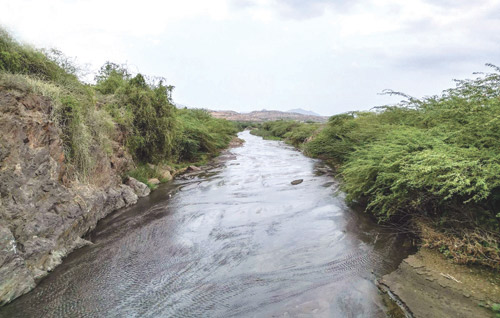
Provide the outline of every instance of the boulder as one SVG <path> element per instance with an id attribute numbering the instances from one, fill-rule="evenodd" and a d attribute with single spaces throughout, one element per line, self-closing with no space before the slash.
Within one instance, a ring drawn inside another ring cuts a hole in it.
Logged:
<path id="1" fill-rule="evenodd" d="M 162 170 L 166 170 L 170 172 L 172 174 L 175 170 L 175 169 L 168 165 L 165 165 L 161 166 L 161 168 Z"/>
<path id="2" fill-rule="evenodd" d="M 135 179 L 136 178 L 129 177 L 126 183 L 135 193 L 138 197 L 144 197 L 149 195 L 150 191 L 149 187 L 145 184 Z"/>
<path id="3" fill-rule="evenodd" d="M 159 185 L 161 183 L 159 179 L 155 178 L 150 178 L 152 179 L 148 179 L 148 183 L 152 184 L 153 185 Z"/>
<path id="4" fill-rule="evenodd" d="M 138 196 L 132 188 L 128 186 L 124 185 L 120 185 L 119 188 L 121 192 L 121 195 L 125 203 L 125 206 L 129 206 L 134 204 L 137 203 Z M 114 209 L 115 210 L 119 208 Z"/>
<path id="5" fill-rule="evenodd" d="M 198 167 L 192 165 L 188 167 L 187 170 L 189 172 L 194 172 L 201 171 L 202 169 Z"/>
<path id="6" fill-rule="evenodd" d="M 168 181 L 172 179 L 172 175 L 171 175 L 170 171 L 166 170 L 162 172 L 161 177 L 163 180 Z"/>
<path id="7" fill-rule="evenodd" d="M 292 185 L 297 185 L 303 182 L 303 179 L 298 179 L 291 182 Z"/>

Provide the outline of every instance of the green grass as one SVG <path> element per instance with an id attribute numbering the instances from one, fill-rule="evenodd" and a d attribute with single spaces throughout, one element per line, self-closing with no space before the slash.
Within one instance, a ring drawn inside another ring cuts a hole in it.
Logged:
<path id="1" fill-rule="evenodd" d="M 226 146 L 238 130 L 237 125 L 225 120 L 212 118 L 207 112 L 200 110 L 177 110 L 173 104 L 172 97 L 173 86 L 167 85 L 164 78 L 152 78 L 139 74 L 132 76 L 125 66 L 107 62 L 98 73 L 95 84 L 85 84 L 77 78 L 78 68 L 60 52 L 39 50 L 17 42 L 4 31 L 0 29 L 0 84 L 3 88 L 46 96 L 52 100 L 53 106 L 51 117 L 61 131 L 67 163 L 74 166 L 77 179 L 91 182 L 91 177 L 102 163 L 98 162 L 96 154 L 113 155 L 112 142 L 118 140 L 123 143 L 132 155 L 137 166 L 130 174 L 136 176 L 142 181 L 151 176 L 151 172 L 144 168 L 146 163 L 161 163 L 168 162 L 173 165 L 186 165 L 194 163 L 204 163 Z"/>

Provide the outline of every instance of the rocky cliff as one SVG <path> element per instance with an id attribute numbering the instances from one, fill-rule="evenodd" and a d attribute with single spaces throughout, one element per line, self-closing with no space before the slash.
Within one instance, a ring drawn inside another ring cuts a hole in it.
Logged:
<path id="1" fill-rule="evenodd" d="M 36 282 L 61 262 L 62 258 L 76 248 L 89 243 L 81 238 L 85 233 L 94 228 L 98 220 L 115 210 L 135 203 L 138 197 L 131 187 L 121 184 L 120 174 L 131 164 L 131 159 L 116 141 L 113 145 L 113 155 L 96 153 L 97 167 L 92 180 L 88 182 L 80 182 L 74 170 L 65 161 L 61 132 L 50 118 L 53 105 L 49 99 L 17 89 L 8 89 L 0 86 L 0 305 L 8 302 L 34 288 Z"/>

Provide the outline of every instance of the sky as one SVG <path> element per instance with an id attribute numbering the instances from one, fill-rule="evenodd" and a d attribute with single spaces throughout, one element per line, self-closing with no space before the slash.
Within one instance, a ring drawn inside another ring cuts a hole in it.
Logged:
<path id="1" fill-rule="evenodd" d="M 245 112 L 264 109 L 286 110 L 300 107 L 326 116 L 356 110 L 367 110 L 377 106 L 398 103 L 399 97 L 379 94 L 387 88 L 417 97 L 434 95 L 454 85 L 453 79 L 473 78 L 473 72 L 489 70 L 484 63 L 500 64 L 500 0 L 198 0 L 169 1 L 135 0 L 108 1 L 104 0 L 0 0 L 0 25 L 20 41 L 41 48 L 57 48 L 94 72 L 107 61 L 128 65 L 132 72 L 165 77 L 168 83 L 175 86 L 173 97 L 176 103 L 192 107 Z"/>

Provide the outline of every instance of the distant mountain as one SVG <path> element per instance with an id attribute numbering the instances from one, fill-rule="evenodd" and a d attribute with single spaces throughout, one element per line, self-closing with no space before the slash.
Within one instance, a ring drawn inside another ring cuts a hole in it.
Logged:
<path id="1" fill-rule="evenodd" d="M 293 109 L 286 111 L 289 113 L 296 113 L 304 115 L 317 116 L 322 116 L 312 111 L 305 110 L 301 108 L 296 108 L 298 109 Z"/>
<path id="2" fill-rule="evenodd" d="M 289 120 L 295 120 L 304 122 L 308 121 L 319 122 L 326 122 L 329 117 L 316 115 L 303 114 L 296 112 L 286 112 L 271 110 L 263 110 L 261 111 L 253 111 L 249 113 L 240 113 L 233 111 L 209 111 L 213 117 L 219 118 L 223 118 L 234 121 L 255 122 L 260 122 L 278 120 L 282 119 Z"/>

